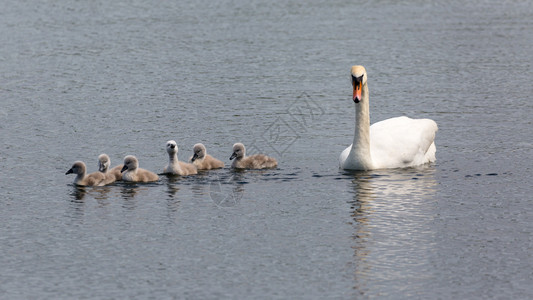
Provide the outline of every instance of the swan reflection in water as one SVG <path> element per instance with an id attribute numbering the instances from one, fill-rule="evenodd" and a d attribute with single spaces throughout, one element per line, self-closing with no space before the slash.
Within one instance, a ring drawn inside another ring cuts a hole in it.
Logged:
<path id="1" fill-rule="evenodd" d="M 349 173 L 354 178 L 350 183 L 350 189 L 354 191 L 353 201 L 350 201 L 355 230 L 353 237 L 355 244 L 355 290 L 362 294 L 383 296 L 408 286 L 413 282 L 419 282 L 432 275 L 431 270 L 430 254 L 434 252 L 435 240 L 435 233 L 432 229 L 432 221 L 435 216 L 437 183 L 434 177 L 435 170 L 431 167 L 389 170 L 380 170 Z"/>
<path id="2" fill-rule="evenodd" d="M 67 216 L 69 216 L 73 220 L 82 220 L 85 213 L 86 205 L 85 197 L 86 198 L 88 194 L 90 199 L 94 199 L 98 204 L 99 208 L 105 206 L 109 204 L 109 193 L 112 189 L 108 186 L 90 187 L 82 186 L 78 186 L 73 183 L 73 188 L 70 193 L 70 197 Z"/>
<path id="3" fill-rule="evenodd" d="M 145 193 L 148 191 L 150 183 L 143 183 L 139 184 L 135 183 L 123 183 L 121 186 L 120 194 L 123 199 L 122 207 L 129 210 L 133 210 L 137 208 L 137 202 L 136 195 L 140 193 Z"/>
<path id="4" fill-rule="evenodd" d="M 93 198 L 97 200 L 101 204 L 101 202 L 109 198 L 109 193 L 112 189 L 108 186 L 92 187 L 73 185 L 73 189 L 70 194 L 72 202 L 82 202 L 87 195 L 89 195 Z"/>

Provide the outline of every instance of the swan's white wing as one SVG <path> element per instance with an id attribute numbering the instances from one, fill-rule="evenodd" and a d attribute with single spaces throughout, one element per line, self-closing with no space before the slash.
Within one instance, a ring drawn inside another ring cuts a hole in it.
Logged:
<path id="1" fill-rule="evenodd" d="M 390 168 L 414 166 L 426 163 L 434 159 L 434 141 L 437 130 L 437 125 L 433 120 L 427 119 L 411 119 L 407 117 L 397 117 L 378 122 L 374 124 L 370 127 L 370 138 L 372 159 L 376 168 Z M 428 150 L 433 151 L 433 155 L 426 155 Z"/>
<path id="2" fill-rule="evenodd" d="M 344 149 L 340 155 L 339 160 L 339 166 L 342 168 L 344 168 L 346 160 L 351 150 L 352 146 L 351 144 L 349 147 L 348 146 L 345 150 Z"/>

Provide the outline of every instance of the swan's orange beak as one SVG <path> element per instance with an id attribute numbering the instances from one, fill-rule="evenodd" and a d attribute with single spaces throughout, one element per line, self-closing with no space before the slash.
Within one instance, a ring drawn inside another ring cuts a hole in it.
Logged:
<path id="1" fill-rule="evenodd" d="M 355 103 L 359 103 L 361 100 L 362 81 L 363 80 L 357 81 L 353 80 L 353 100 Z"/>

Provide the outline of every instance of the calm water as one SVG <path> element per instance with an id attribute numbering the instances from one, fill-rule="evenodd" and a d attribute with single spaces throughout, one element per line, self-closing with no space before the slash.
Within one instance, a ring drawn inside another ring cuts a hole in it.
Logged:
<path id="1" fill-rule="evenodd" d="M 516 299 L 533 297 L 533 245 L 532 126 L 533 4 L 527 1 L 471 1 L 467 3 L 427 4 L 417 1 L 308 1 L 272 4 L 259 1 L 182 1 L 177 3 L 132 1 L 13 1 L 0 3 L 0 223 L 0 299 L 76 298 L 230 298 L 335 298 Z M 436 164 L 413 169 L 349 173 L 337 169 L 338 155 L 352 142 L 354 121 L 349 72 L 351 64 L 365 64 L 369 77 L 372 122 L 400 115 L 432 118 L 439 124 Z M 64 175 L 74 160 L 84 160 L 93 172 L 100 152 L 109 154 L 115 166 L 129 153 L 138 156 L 141 166 L 160 173 L 167 162 L 165 144 L 171 138 L 179 143 L 181 160 L 191 156 L 193 143 L 204 142 L 210 153 L 228 163 L 232 144 L 240 140 L 253 152 L 265 152 L 278 158 L 281 166 L 277 170 L 234 173 L 227 168 L 186 178 L 164 178 L 153 184 L 119 184 L 95 188 L 76 188 L 72 184 L 73 177 Z"/>

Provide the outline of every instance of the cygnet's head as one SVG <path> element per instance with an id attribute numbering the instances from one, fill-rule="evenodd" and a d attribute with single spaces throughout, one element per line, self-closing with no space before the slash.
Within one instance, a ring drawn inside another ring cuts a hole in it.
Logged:
<path id="1" fill-rule="evenodd" d="M 108 155 L 106 154 L 100 154 L 98 158 L 98 167 L 99 171 L 104 173 L 109 169 L 110 165 L 110 159 Z"/>
<path id="2" fill-rule="evenodd" d="M 123 165 L 124 164 L 123 168 L 121 169 L 121 173 L 122 173 L 127 170 L 133 171 L 134 170 L 138 168 L 138 161 L 136 157 L 132 155 L 127 155 L 124 159 Z"/>
<path id="3" fill-rule="evenodd" d="M 351 67 L 351 78 L 353 89 L 353 100 L 355 103 L 359 103 L 362 99 L 361 92 L 362 94 L 362 87 L 366 85 L 367 81 L 367 75 L 366 71 L 364 67 L 359 65 L 356 65 Z"/>
<path id="4" fill-rule="evenodd" d="M 168 140 L 166 144 L 166 149 L 167 153 L 172 154 L 177 153 L 178 151 L 178 147 L 175 141 L 173 140 Z"/>
<path id="5" fill-rule="evenodd" d="M 83 174 L 86 172 L 86 164 L 80 161 L 76 161 L 72 166 L 65 174 L 65 175 L 73 173 L 78 175 Z"/>
<path id="6" fill-rule="evenodd" d="M 230 160 L 234 159 L 235 158 L 240 159 L 244 157 L 246 152 L 245 147 L 242 143 L 235 143 L 233 146 L 233 152 L 230 158 Z"/>
<path id="7" fill-rule="evenodd" d="M 193 151 L 194 153 L 192 159 L 191 157 L 191 161 L 195 161 L 197 159 L 202 159 L 205 157 L 206 153 L 206 149 L 204 145 L 200 143 L 193 145 Z"/>

